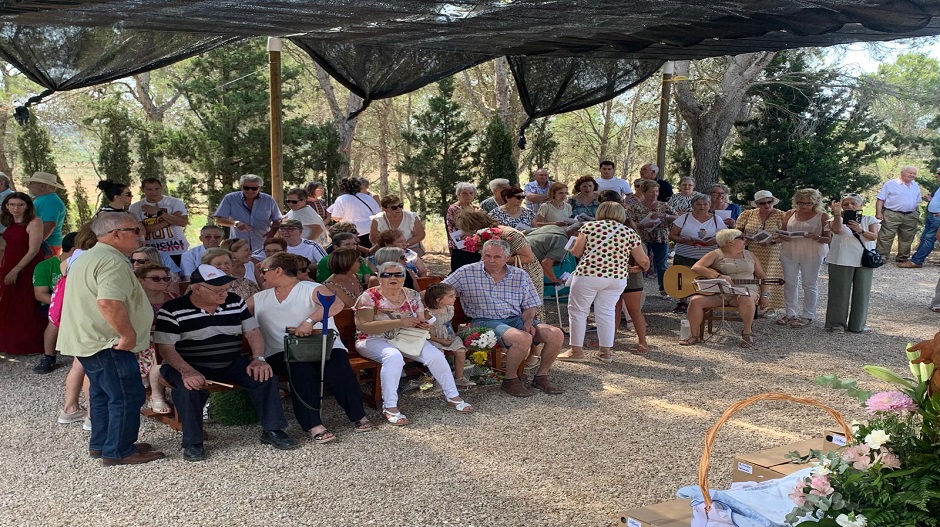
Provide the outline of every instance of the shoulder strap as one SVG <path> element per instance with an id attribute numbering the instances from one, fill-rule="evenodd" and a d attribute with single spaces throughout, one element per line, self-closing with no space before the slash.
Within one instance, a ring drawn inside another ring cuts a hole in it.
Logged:
<path id="1" fill-rule="evenodd" d="M 688 212 L 684 214 L 684 220 L 681 226 L 680 227 L 680 231 L 686 224 L 691 213 L 692 212 Z"/>
<path id="2" fill-rule="evenodd" d="M 361 198 L 356 194 L 353 194 L 354 197 L 367 207 L 371 214 L 376 214 L 376 212 L 372 209 L 370 205 L 368 204 Z"/>

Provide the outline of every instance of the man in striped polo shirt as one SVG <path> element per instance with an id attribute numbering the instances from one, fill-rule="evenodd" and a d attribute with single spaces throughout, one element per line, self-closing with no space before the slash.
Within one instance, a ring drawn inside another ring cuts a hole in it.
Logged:
<path id="1" fill-rule="evenodd" d="M 165 362 L 160 373 L 173 386 L 172 397 L 182 425 L 184 460 L 199 461 L 206 458 L 203 436 L 202 409 L 210 396 L 205 388 L 207 380 L 238 384 L 245 389 L 260 419 L 263 429 L 260 442 L 281 449 L 292 449 L 298 446 L 283 430 L 287 425 L 280 402 L 277 377 L 264 359 L 264 343 L 258 322 L 251 316 L 242 298 L 230 291 L 234 278 L 209 265 L 201 265 L 192 275 L 190 294 L 165 302 L 158 314 L 153 340 Z M 252 355 L 250 360 L 242 355 L 242 334 L 248 340 Z"/>

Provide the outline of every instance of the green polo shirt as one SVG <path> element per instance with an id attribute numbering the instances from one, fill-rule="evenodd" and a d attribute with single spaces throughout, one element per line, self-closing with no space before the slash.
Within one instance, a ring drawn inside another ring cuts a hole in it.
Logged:
<path id="1" fill-rule="evenodd" d="M 150 331 L 153 321 L 153 310 L 141 285 L 134 275 L 127 257 L 111 246 L 100 242 L 75 260 L 69 270 L 63 302 L 62 318 L 56 348 L 64 355 L 83 357 L 91 356 L 103 349 L 113 347 L 118 341 L 118 334 L 105 320 L 97 304 L 97 300 L 116 300 L 124 303 L 131 323 L 136 332 L 137 342 L 131 351 L 140 352 L 150 346 Z"/>

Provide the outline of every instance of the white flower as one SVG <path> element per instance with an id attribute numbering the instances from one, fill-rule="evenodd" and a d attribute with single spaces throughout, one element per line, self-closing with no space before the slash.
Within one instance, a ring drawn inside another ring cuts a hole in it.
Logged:
<path id="1" fill-rule="evenodd" d="M 830 464 L 828 458 L 822 462 L 817 462 L 813 463 L 814 467 L 812 471 L 813 474 L 824 475 L 828 475 L 833 473 L 829 468 Z"/>
<path id="2" fill-rule="evenodd" d="M 878 430 L 873 430 L 865 437 L 864 441 L 867 446 L 875 450 L 880 449 L 882 445 L 890 440 L 890 435 L 880 429 Z"/>
<path id="3" fill-rule="evenodd" d="M 867 519 L 863 515 L 859 514 L 860 515 L 851 514 L 848 516 L 845 514 L 840 514 L 835 520 L 840 527 L 867 527 Z"/>

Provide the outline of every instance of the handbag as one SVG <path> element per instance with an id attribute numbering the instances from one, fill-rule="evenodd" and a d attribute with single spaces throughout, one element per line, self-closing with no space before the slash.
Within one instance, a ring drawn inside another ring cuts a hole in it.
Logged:
<path id="1" fill-rule="evenodd" d="M 402 354 L 411 358 L 418 359 L 421 357 L 423 348 L 430 336 L 430 332 L 424 329 L 408 327 L 397 328 L 395 336 L 388 342 L 393 346 L 399 350 Z"/>
<path id="2" fill-rule="evenodd" d="M 284 341 L 284 358 L 285 362 L 311 362 L 315 363 L 324 360 L 329 361 L 334 342 L 339 334 L 333 329 L 328 329 L 325 336 L 320 330 L 315 330 L 311 335 L 302 337 L 295 335 L 290 328 L 285 332 Z M 323 356 L 323 339 L 326 338 L 326 344 L 325 359 Z"/>
<path id="3" fill-rule="evenodd" d="M 853 234 L 862 246 L 861 266 L 868 268 L 878 268 L 884 265 L 884 260 L 881 255 L 875 251 L 865 247 L 858 233 L 853 232 Z"/>

